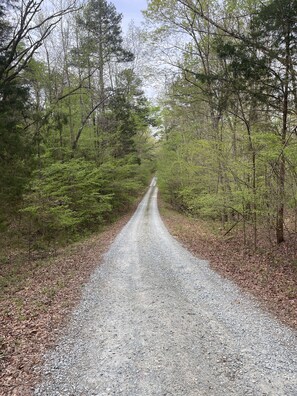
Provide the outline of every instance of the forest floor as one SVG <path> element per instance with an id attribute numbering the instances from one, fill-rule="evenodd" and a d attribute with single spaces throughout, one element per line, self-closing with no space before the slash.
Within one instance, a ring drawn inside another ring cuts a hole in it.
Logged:
<path id="1" fill-rule="evenodd" d="M 283 322 L 297 330 L 297 251 L 297 241 L 287 235 L 286 241 L 278 246 L 272 246 L 264 232 L 259 229 L 258 247 L 256 251 L 251 247 L 243 245 L 243 235 L 238 231 L 225 237 L 215 231 L 214 224 L 203 220 L 193 219 L 175 211 L 171 207 L 160 200 L 159 204 L 161 216 L 171 234 L 182 243 L 184 247 L 200 258 L 209 260 L 211 268 L 227 278 L 233 281 L 244 290 L 249 292 L 258 298 L 265 308 L 271 312 Z"/>
<path id="2" fill-rule="evenodd" d="M 67 319 L 68 315 L 80 299 L 82 287 L 87 281 L 90 275 L 100 262 L 104 254 L 120 230 L 127 222 L 131 216 L 130 212 L 112 225 L 106 227 L 105 231 L 62 249 L 58 250 L 54 256 L 41 259 L 27 260 L 17 260 L 16 256 L 9 262 L 0 264 L 0 321 L 1 325 L 0 348 L 0 396 L 24 396 L 31 395 L 34 385 L 38 380 L 38 374 L 33 368 L 42 363 L 44 352 L 55 343 Z"/>

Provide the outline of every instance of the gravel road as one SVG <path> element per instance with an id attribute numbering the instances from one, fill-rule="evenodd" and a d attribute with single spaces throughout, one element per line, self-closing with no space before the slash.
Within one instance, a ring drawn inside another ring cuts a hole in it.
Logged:
<path id="1" fill-rule="evenodd" d="M 83 297 L 56 349 L 48 353 L 43 371 L 43 382 L 35 389 L 35 395 L 101 396 L 110 395 L 141 396 L 211 396 L 250 395 L 297 396 L 297 334 L 284 326 L 262 310 L 256 300 L 243 293 L 232 283 L 221 277 L 210 269 L 207 262 L 195 258 L 170 236 L 160 218 L 157 206 L 157 188 L 154 180 L 131 220 L 120 233 L 105 257 L 104 263 L 97 269 L 84 289 Z"/>

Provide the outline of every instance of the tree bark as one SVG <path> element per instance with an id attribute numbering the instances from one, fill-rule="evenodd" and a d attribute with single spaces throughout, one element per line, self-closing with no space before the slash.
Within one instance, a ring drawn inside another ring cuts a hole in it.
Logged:
<path id="1" fill-rule="evenodd" d="M 276 237 L 278 245 L 284 241 L 284 212 L 285 190 L 285 180 L 286 176 L 285 163 L 285 159 L 284 150 L 286 145 L 288 122 L 288 111 L 289 89 L 289 83 L 290 61 L 290 27 L 288 22 L 285 45 L 286 45 L 285 77 L 284 82 L 284 89 L 282 123 L 282 131 L 281 136 L 282 150 L 279 161 L 278 189 L 277 217 L 276 226 Z"/>

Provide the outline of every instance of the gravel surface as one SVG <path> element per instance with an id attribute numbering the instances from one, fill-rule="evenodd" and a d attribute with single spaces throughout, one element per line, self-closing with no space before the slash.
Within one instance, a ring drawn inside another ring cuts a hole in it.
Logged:
<path id="1" fill-rule="evenodd" d="M 43 382 L 35 389 L 35 395 L 59 395 L 88 396 L 95 395 L 156 396 L 160 395 L 185 396 L 254 395 L 297 396 L 297 334 L 279 323 L 273 317 L 261 310 L 257 301 L 244 294 L 232 283 L 222 278 L 210 269 L 207 262 L 195 258 L 170 236 L 160 218 L 157 206 L 157 190 L 154 180 L 149 190 L 132 218 L 115 240 L 103 263 L 94 273 L 85 288 L 82 300 L 73 314 L 69 325 L 55 350 L 48 354 L 43 372 Z"/>

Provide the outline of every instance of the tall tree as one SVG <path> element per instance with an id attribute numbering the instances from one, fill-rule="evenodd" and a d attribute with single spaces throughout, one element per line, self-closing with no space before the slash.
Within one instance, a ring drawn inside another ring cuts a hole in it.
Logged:
<path id="1" fill-rule="evenodd" d="M 98 152 L 99 146 L 99 135 L 100 123 L 104 122 L 104 117 L 102 117 L 106 103 L 111 94 L 110 90 L 107 86 L 108 78 L 108 64 L 111 62 L 126 62 L 133 59 L 133 54 L 123 48 L 123 42 L 121 26 L 122 15 L 117 12 L 115 6 L 105 0 L 90 0 L 84 8 L 82 13 L 77 19 L 77 23 L 80 30 L 78 45 L 73 51 L 74 62 L 79 68 L 87 73 L 88 85 L 88 94 L 90 98 L 90 107 L 86 111 L 86 115 L 83 120 L 82 129 L 88 120 L 92 121 L 95 140 L 95 146 Z M 77 147 L 78 141 L 81 135 L 82 130 L 80 127 L 73 144 L 73 149 Z"/>
<path id="2" fill-rule="evenodd" d="M 276 232 L 277 242 L 280 243 L 284 241 L 284 222 L 285 200 L 286 161 L 285 150 L 291 138 L 291 132 L 289 129 L 290 114 L 296 115 L 296 69 L 297 65 L 295 56 L 297 47 L 296 43 L 297 25 L 297 0 L 274 0 L 261 8 L 259 13 L 253 20 L 254 33 L 258 39 L 262 47 L 269 47 L 269 53 L 264 55 L 269 57 L 270 62 L 272 61 L 270 72 L 271 78 L 274 83 L 274 93 L 281 106 L 275 106 L 281 115 L 280 139 L 282 148 L 279 156 L 277 176 L 278 188 L 277 194 L 278 198 L 276 226 Z"/>
<path id="3" fill-rule="evenodd" d="M 79 18 L 78 23 L 84 30 L 84 36 L 82 39 L 82 45 L 86 50 L 88 57 L 87 61 L 90 63 L 91 68 L 97 69 L 99 73 L 99 85 L 101 96 L 104 94 L 104 68 L 107 62 L 114 60 L 118 62 L 121 61 L 128 61 L 133 59 L 133 54 L 127 51 L 123 47 L 123 42 L 121 26 L 122 15 L 117 12 L 115 6 L 105 0 L 90 0 L 87 4 L 83 12 L 82 17 Z"/>
<path id="4" fill-rule="evenodd" d="M 176 90 L 170 97 L 176 96 L 176 105 L 184 106 L 187 111 L 194 108 L 193 102 L 196 101 L 197 120 L 203 113 L 206 119 L 213 120 L 212 124 L 206 122 L 208 131 L 205 135 L 208 141 L 213 141 L 218 163 L 218 193 L 223 197 L 221 209 L 224 217 L 230 221 L 237 214 L 245 227 L 246 221 L 254 223 L 254 245 L 257 245 L 257 226 L 268 215 L 267 225 L 274 223 L 277 244 L 284 240 L 284 228 L 286 209 L 290 209 L 290 202 L 294 202 L 294 194 L 288 187 L 296 184 L 295 161 L 292 150 L 296 141 L 295 131 L 296 115 L 296 13 L 297 5 L 295 0 L 269 0 L 264 2 L 248 1 L 235 2 L 231 0 L 220 2 L 209 0 L 194 1 L 190 0 L 173 0 L 168 2 L 150 0 L 147 14 L 150 19 L 157 23 L 157 30 L 151 35 L 155 41 L 157 37 L 183 32 L 187 38 L 178 46 L 183 54 L 182 62 L 176 64 L 187 88 Z M 230 146 L 229 150 L 235 155 L 234 161 L 227 157 L 226 150 Z M 192 124 L 188 124 L 189 134 L 192 129 Z M 182 194 L 176 194 L 181 198 Z"/>
<path id="5" fill-rule="evenodd" d="M 22 192 L 30 170 L 27 161 L 30 157 L 29 139 L 23 129 L 24 118 L 28 112 L 28 108 L 29 92 L 28 88 L 20 78 L 16 77 L 11 80 L 5 77 L 7 65 L 11 56 L 9 45 L 12 35 L 12 27 L 9 22 L 6 9 L 3 4 L 0 7 L 0 114 L 0 165 L 1 169 L 0 180 L 0 222 L 5 220 L 8 214 L 16 208 L 16 204 L 20 199 Z"/>

